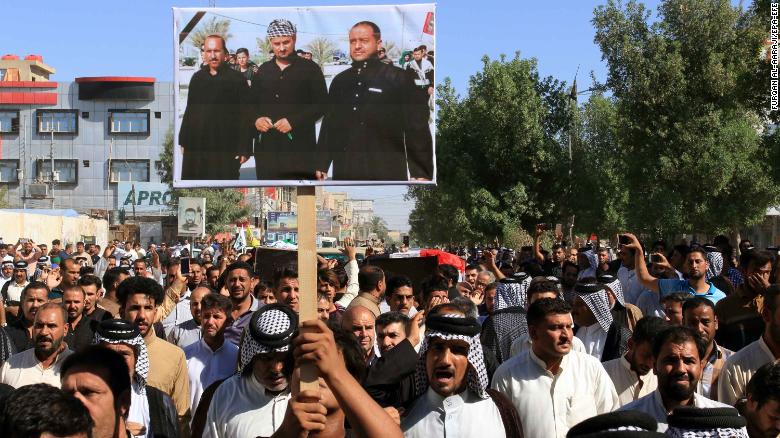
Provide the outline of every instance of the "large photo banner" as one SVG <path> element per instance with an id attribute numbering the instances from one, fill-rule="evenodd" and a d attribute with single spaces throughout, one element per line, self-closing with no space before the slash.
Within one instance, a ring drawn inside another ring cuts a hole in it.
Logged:
<path id="1" fill-rule="evenodd" d="M 416 5 L 243 8 L 173 8 L 175 85 L 174 187 L 407 184 L 433 184 L 436 180 L 435 155 L 435 4 Z"/>

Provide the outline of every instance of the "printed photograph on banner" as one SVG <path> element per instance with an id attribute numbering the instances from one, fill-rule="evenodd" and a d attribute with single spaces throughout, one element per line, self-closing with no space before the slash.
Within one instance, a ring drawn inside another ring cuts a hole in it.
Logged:
<path id="1" fill-rule="evenodd" d="M 436 179 L 435 156 L 435 4 L 414 5 L 240 8 L 173 8 L 175 85 L 174 187 L 239 187 L 295 185 L 435 184 Z"/>
<path id="2" fill-rule="evenodd" d="M 178 233 L 180 236 L 195 235 L 201 236 L 205 234 L 205 218 L 206 198 L 180 197 L 178 200 Z"/>

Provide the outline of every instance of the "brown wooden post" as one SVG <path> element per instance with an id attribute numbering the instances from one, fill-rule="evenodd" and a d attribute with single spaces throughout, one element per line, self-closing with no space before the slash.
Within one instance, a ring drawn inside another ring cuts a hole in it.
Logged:
<path id="1" fill-rule="evenodd" d="M 317 318 L 317 278 L 315 190 L 315 186 L 298 186 L 297 193 L 298 255 L 299 313 L 300 321 L 312 320 Z M 301 367 L 301 390 L 319 390 L 317 368 L 312 364 L 308 364 Z"/>

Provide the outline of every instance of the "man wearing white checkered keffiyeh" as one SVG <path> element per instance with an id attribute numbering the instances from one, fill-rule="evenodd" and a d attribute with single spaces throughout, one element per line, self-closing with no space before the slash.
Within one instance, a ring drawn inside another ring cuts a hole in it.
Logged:
<path id="1" fill-rule="evenodd" d="M 289 306 L 282 304 L 270 304 L 254 312 L 248 325 L 244 330 L 240 347 L 238 373 L 224 381 L 215 392 L 209 407 L 203 438 L 209 438 L 271 436 L 281 425 L 290 397 L 289 381 L 293 367 L 291 341 L 297 335 L 298 321 L 297 315 Z"/>
<path id="2" fill-rule="evenodd" d="M 130 407 L 126 421 L 128 429 L 132 432 L 134 437 L 165 436 L 164 429 L 175 430 L 176 424 L 175 406 L 169 396 L 156 389 L 146 385 L 150 365 L 146 345 L 137 327 L 131 322 L 118 319 L 110 319 L 101 322 L 96 329 L 93 344 L 103 345 L 122 354 L 131 370 L 131 396 Z M 159 424 L 155 424 L 152 418 L 154 413 L 154 420 L 162 419 L 168 410 L 153 403 L 160 401 L 171 408 L 166 428 Z"/>
<path id="3" fill-rule="evenodd" d="M 604 285 L 597 283 L 593 277 L 584 279 L 575 286 L 576 294 L 573 307 L 572 315 L 577 326 L 576 337 L 582 341 L 585 347 L 585 352 L 602 361 L 611 360 L 621 356 L 626 350 L 627 342 L 630 336 L 630 332 L 620 324 L 615 325 L 606 289 Z"/>
<path id="4" fill-rule="evenodd" d="M 496 301 L 493 314 L 484 321 L 481 339 L 484 349 L 490 352 L 496 358 L 496 362 L 499 364 L 509 359 L 512 342 L 519 337 L 527 333 L 527 326 L 525 320 L 525 310 L 527 298 L 526 294 L 532 279 L 527 274 L 521 273 L 511 277 L 505 278 L 499 281 L 496 291 Z"/>
<path id="5" fill-rule="evenodd" d="M 507 422 L 494 396 L 503 399 L 501 395 L 487 394 L 488 379 L 479 338 L 480 326 L 475 318 L 465 316 L 455 308 L 445 304 L 432 309 L 426 320 L 427 332 L 420 349 L 420 357 L 415 375 L 415 387 L 416 399 L 400 423 L 405 437 L 446 437 L 454 430 L 458 430 L 458 436 L 469 437 L 485 436 L 496 437 L 510 436 L 515 423 Z"/>
<path id="6" fill-rule="evenodd" d="M 288 180 L 315 179 L 317 170 L 327 172 L 328 165 L 318 164 L 323 159 L 317 155 L 316 122 L 324 116 L 327 100 L 327 87 L 321 66 L 312 60 L 299 56 L 296 49 L 297 27 L 287 19 L 275 19 L 267 27 L 267 38 L 273 57 L 259 66 L 252 85 L 253 95 L 251 99 L 253 124 L 255 128 L 255 172 L 258 180 Z"/>

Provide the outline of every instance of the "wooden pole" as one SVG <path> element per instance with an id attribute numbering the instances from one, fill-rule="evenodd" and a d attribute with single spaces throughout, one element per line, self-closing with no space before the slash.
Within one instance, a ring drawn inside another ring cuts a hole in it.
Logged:
<path id="1" fill-rule="evenodd" d="M 313 320 L 317 318 L 317 280 L 316 247 L 316 225 L 315 186 L 299 186 L 297 192 L 298 255 L 299 312 L 299 321 Z M 300 374 L 300 390 L 319 390 L 318 375 L 316 367 L 312 364 L 306 364 L 301 367 Z"/>

